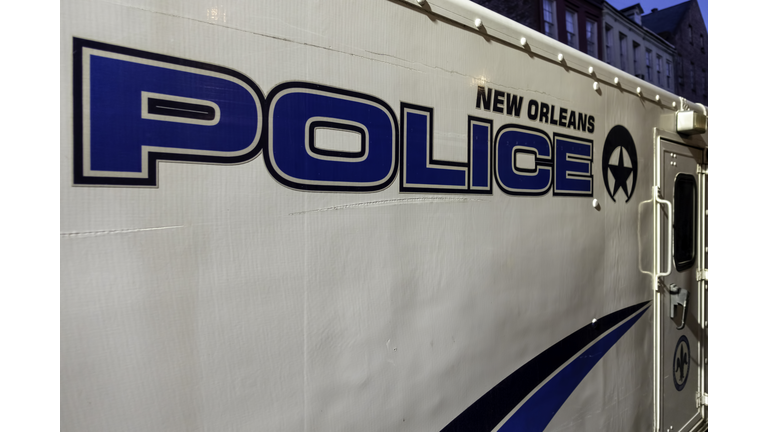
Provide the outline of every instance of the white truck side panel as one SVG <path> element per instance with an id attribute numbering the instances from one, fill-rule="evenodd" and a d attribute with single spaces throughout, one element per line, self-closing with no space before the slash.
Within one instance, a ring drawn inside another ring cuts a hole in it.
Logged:
<path id="1" fill-rule="evenodd" d="M 638 204 L 652 198 L 654 128 L 673 129 L 673 96 L 646 85 L 646 91 L 664 96 L 661 104 L 635 94 L 636 81 L 625 75 L 626 88 L 603 85 L 598 93 L 586 69 L 589 58 L 468 3 L 431 1 L 431 12 L 420 11 L 416 3 L 323 1 L 116 1 L 66 0 L 61 6 L 61 426 L 64 431 L 128 431 L 251 430 L 279 431 L 440 430 L 501 381 L 559 341 L 598 318 L 653 299 L 650 271 L 653 245 L 651 208 Z M 156 187 L 87 186 L 74 184 L 74 37 L 228 68 L 249 77 L 266 97 L 282 83 L 301 81 L 374 96 L 391 107 L 402 130 L 401 102 L 433 108 L 434 158 L 467 164 L 468 115 L 493 121 L 493 138 L 504 124 L 513 124 L 592 141 L 591 196 L 517 196 L 504 193 L 494 179 L 492 195 L 400 191 L 401 165 L 392 185 L 375 192 L 302 191 L 279 184 L 265 165 L 265 153 L 235 165 L 159 161 Z M 552 418 L 546 430 L 651 430 L 653 423 L 653 314 L 648 310 L 601 359 Z M 602 174 L 602 153 L 607 134 L 618 124 L 629 130 L 637 150 L 636 182 L 629 202 L 621 192 L 612 200 Z M 595 117 L 593 133 L 529 119 L 526 110 L 531 99 Z M 478 85 L 524 98 L 519 118 L 477 108 Z M 465 26 L 476 14 L 485 14 L 485 34 Z M 511 45 L 518 32 L 531 40 L 529 51 Z M 616 70 L 604 65 L 596 74 L 607 78 Z M 567 67 L 551 58 L 565 51 Z"/>

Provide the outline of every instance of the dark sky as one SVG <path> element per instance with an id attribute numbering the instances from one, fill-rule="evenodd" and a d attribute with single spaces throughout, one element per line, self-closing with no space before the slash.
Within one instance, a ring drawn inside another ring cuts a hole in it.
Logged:
<path id="1" fill-rule="evenodd" d="M 607 0 L 611 5 L 620 10 L 638 3 L 640 3 L 645 13 L 646 14 L 651 12 L 652 8 L 662 9 L 682 3 L 687 0 Z M 706 26 L 708 30 L 708 0 L 697 0 Z"/>

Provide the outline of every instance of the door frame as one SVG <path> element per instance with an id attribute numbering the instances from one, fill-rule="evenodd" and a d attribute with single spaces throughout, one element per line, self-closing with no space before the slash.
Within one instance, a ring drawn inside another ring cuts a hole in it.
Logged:
<path id="1" fill-rule="evenodd" d="M 654 128 L 653 141 L 653 154 L 654 178 L 652 191 L 653 217 L 653 258 L 651 290 L 654 294 L 653 299 L 653 364 L 654 432 L 668 431 L 663 428 L 662 421 L 664 398 L 663 366 L 664 352 L 663 342 L 664 292 L 660 287 L 660 278 L 670 274 L 673 268 L 671 244 L 672 228 L 672 202 L 661 197 L 664 156 L 662 149 L 662 139 L 673 144 L 697 149 L 702 152 L 702 158 L 694 174 L 697 180 L 697 228 L 696 287 L 698 295 L 698 308 L 695 312 L 702 323 L 701 336 L 697 347 L 699 359 L 703 359 L 697 374 L 696 410 L 699 420 L 691 427 L 690 432 L 699 430 L 707 424 L 708 395 L 707 378 L 708 334 L 707 311 L 707 219 L 708 155 L 706 146 L 698 145 L 702 141 L 696 140 L 687 140 L 677 134 Z M 660 206 L 668 206 L 668 223 L 661 227 Z M 667 245 L 661 245 L 661 232 L 668 229 Z M 661 263 L 661 247 L 667 247 L 666 263 Z"/>

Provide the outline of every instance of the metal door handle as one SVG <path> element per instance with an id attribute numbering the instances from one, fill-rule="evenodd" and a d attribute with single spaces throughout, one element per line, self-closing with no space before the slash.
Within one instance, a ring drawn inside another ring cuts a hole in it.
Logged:
<path id="1" fill-rule="evenodd" d="M 688 302 L 688 291 L 685 289 L 680 287 L 673 283 L 669 286 L 670 298 L 670 318 L 674 320 L 676 306 L 679 304 L 683 306 L 682 319 L 681 325 L 676 327 L 678 330 L 682 330 L 685 326 L 685 322 L 687 314 Z"/>
<path id="2" fill-rule="evenodd" d="M 673 235 L 672 226 L 672 202 L 662 199 L 655 195 L 655 201 L 659 203 L 667 205 L 669 209 L 668 217 L 668 221 L 667 256 L 667 272 L 661 272 L 657 275 L 660 277 L 667 276 L 671 273 L 672 269 L 672 233 Z M 657 192 L 658 195 L 658 189 Z"/>

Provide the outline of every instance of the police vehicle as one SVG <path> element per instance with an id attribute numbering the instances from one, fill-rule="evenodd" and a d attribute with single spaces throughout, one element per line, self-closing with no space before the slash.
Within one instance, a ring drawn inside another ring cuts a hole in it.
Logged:
<path id="1" fill-rule="evenodd" d="M 67 0 L 61 4 L 61 426 L 66 431 L 695 431 L 707 428 L 707 108 L 676 96 L 465 0 L 341 1 Z"/>

